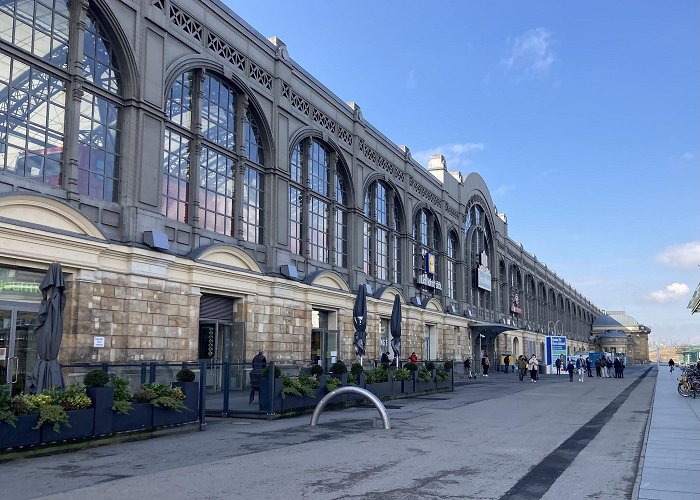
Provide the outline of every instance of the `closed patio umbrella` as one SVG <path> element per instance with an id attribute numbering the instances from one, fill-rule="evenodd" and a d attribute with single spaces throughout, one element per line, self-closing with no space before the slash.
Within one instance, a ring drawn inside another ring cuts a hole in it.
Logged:
<path id="1" fill-rule="evenodd" d="M 360 285 L 358 290 L 353 309 L 353 322 L 355 329 L 354 342 L 353 342 L 356 353 L 356 356 L 361 357 L 365 355 L 366 339 L 367 316 L 366 293 L 365 285 Z"/>
<path id="2" fill-rule="evenodd" d="M 39 393 L 44 389 L 53 387 L 64 388 L 64 383 L 60 365 L 57 359 L 62 339 L 65 298 L 65 285 L 61 265 L 57 263 L 52 263 L 40 285 L 43 298 L 40 306 L 35 325 L 38 358 L 32 370 L 27 376 L 26 385 L 29 393 Z"/>
<path id="3" fill-rule="evenodd" d="M 392 338 L 392 348 L 396 362 L 396 366 L 399 367 L 399 362 L 401 350 L 401 323 L 402 319 L 401 310 L 401 300 L 398 294 L 395 297 L 390 320 L 390 330 Z"/>

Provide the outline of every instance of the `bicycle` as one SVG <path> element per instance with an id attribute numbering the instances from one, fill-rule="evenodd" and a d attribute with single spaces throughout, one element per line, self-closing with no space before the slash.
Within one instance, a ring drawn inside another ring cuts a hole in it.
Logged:
<path id="1" fill-rule="evenodd" d="M 700 390 L 700 373 L 696 370 L 688 368 L 681 368 L 682 374 L 678 381 L 677 392 L 684 397 L 691 397 L 696 398 L 698 393 Z"/>

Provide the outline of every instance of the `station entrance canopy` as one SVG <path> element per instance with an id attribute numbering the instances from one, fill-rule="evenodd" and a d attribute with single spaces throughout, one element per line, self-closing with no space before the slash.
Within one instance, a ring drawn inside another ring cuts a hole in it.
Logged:
<path id="1" fill-rule="evenodd" d="M 470 326 L 472 333 L 472 338 L 478 340 L 477 335 L 481 334 L 485 336 L 484 342 L 488 344 L 494 341 L 497 336 L 501 333 L 509 331 L 518 330 L 518 328 L 509 325 L 496 323 L 480 323 Z"/>

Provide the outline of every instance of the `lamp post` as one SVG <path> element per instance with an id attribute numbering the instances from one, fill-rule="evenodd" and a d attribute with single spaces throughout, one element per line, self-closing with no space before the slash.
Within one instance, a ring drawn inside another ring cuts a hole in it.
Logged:
<path id="1" fill-rule="evenodd" d="M 483 357 L 482 340 L 482 338 L 485 338 L 485 335 L 481 334 L 479 336 L 480 352 L 480 356 Z M 481 358 L 479 359 L 480 363 L 481 363 Z M 482 370 L 482 377 L 483 375 L 483 368 Z"/>

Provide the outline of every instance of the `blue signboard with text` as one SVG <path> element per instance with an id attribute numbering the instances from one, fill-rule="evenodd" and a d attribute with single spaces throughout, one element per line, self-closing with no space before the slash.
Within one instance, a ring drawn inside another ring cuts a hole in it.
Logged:
<path id="1" fill-rule="evenodd" d="M 546 364 L 551 367 L 551 373 L 556 373 L 555 363 L 557 358 L 560 358 L 566 361 L 567 353 L 567 338 L 564 336 L 546 336 Z"/>

